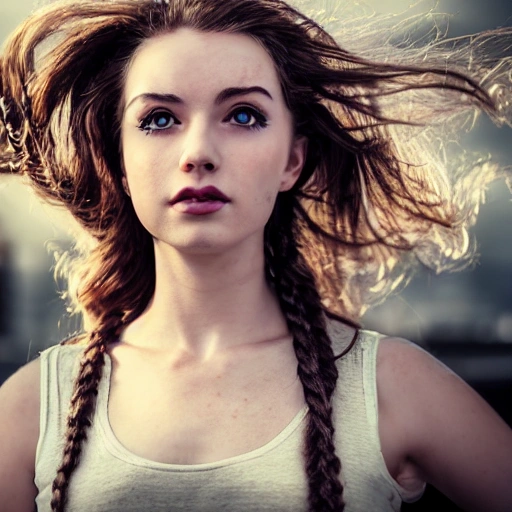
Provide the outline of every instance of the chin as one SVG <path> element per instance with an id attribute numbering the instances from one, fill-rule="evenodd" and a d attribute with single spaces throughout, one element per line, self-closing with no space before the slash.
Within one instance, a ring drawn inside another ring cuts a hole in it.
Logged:
<path id="1" fill-rule="evenodd" d="M 180 230 L 176 229 L 171 233 L 166 233 L 165 236 L 154 236 L 156 250 L 160 246 L 165 252 L 168 248 L 184 255 L 212 255 L 232 254 L 236 253 L 250 259 L 252 253 L 261 253 L 263 245 L 263 228 L 259 228 L 254 230 L 243 230 L 243 232 L 235 232 L 234 226 L 217 229 L 210 225 L 207 229 L 188 229 Z"/>
<path id="2" fill-rule="evenodd" d="M 211 255 L 221 253 L 229 249 L 232 245 L 232 243 L 224 242 L 218 236 L 216 237 L 211 234 L 208 235 L 183 237 L 178 240 L 176 238 L 169 240 L 162 239 L 155 241 L 155 245 L 163 246 L 167 246 L 184 255 Z"/>

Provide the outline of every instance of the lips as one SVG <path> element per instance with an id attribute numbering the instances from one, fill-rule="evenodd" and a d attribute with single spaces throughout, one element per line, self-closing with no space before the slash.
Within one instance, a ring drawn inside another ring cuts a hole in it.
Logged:
<path id="1" fill-rule="evenodd" d="M 208 186 L 199 189 L 188 187 L 183 189 L 176 194 L 170 201 L 171 205 L 174 205 L 180 202 L 186 201 L 195 202 L 220 202 L 225 203 L 230 202 L 229 198 L 214 186 Z"/>

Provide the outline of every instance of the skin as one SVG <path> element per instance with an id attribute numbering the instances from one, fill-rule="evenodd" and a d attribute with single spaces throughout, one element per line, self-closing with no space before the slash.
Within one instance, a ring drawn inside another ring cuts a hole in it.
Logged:
<path id="1" fill-rule="evenodd" d="M 276 299 L 264 281 L 263 230 L 278 192 L 291 188 L 303 165 L 306 141 L 293 135 L 291 116 L 285 107 L 276 71 L 266 51 L 252 39 L 238 34 L 198 33 L 186 28 L 145 42 L 132 61 L 126 81 L 122 130 L 125 187 L 142 222 L 154 238 L 157 275 L 155 294 L 146 311 L 124 331 L 120 341 L 109 349 L 114 364 L 108 414 L 115 434 L 128 449 L 141 456 L 164 463 L 194 464 L 219 460 L 253 450 L 274 438 L 305 405 L 291 338 Z M 403 340 L 387 338 L 380 343 L 377 366 L 381 450 L 390 475 L 410 490 L 429 480 L 467 511 L 511 511 L 512 432 L 489 406 L 454 374 L 422 350 Z M 39 421 L 39 367 L 36 361 L 19 370 L 0 390 L 0 467 L 0 493 L 5 512 L 34 511 L 34 463 Z M 168 202 L 182 187 L 215 185 L 231 200 L 211 216 L 190 216 Z M 246 127 L 247 117 L 235 110 L 241 107 L 263 110 L 268 125 L 254 131 Z M 219 94 L 229 88 L 261 86 L 271 95 L 255 91 L 218 102 Z M 146 135 L 145 126 L 157 127 L 158 118 L 165 128 Z M 157 99 L 154 94 L 179 96 L 180 102 Z M 146 117 L 156 109 L 164 117 Z M 354 333 L 346 327 L 347 342 Z M 169 113 L 178 121 L 171 127 Z"/>

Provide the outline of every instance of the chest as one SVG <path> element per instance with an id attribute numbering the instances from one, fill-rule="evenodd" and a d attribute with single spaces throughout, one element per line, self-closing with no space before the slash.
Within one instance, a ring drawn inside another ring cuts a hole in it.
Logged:
<path id="1" fill-rule="evenodd" d="M 108 405 L 108 417 L 113 432 L 122 445 L 131 452 L 146 459 L 171 464 L 199 464 L 222 460 L 252 451 L 265 445 L 277 436 L 300 412 L 304 405 L 302 386 L 296 374 L 296 367 L 292 365 L 261 365 L 255 360 L 252 365 L 238 364 L 218 364 L 169 369 L 152 361 L 134 361 L 120 356 L 114 363 L 111 376 Z"/>

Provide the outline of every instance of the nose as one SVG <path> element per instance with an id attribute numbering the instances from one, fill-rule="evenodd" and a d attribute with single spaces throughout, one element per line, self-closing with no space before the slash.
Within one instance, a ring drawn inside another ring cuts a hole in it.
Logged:
<path id="1" fill-rule="evenodd" d="M 212 172 L 218 169 L 220 161 L 217 144 L 215 143 L 213 135 L 205 123 L 198 123 L 190 125 L 186 133 L 182 152 L 179 163 L 179 167 L 183 172 L 202 171 Z"/>

